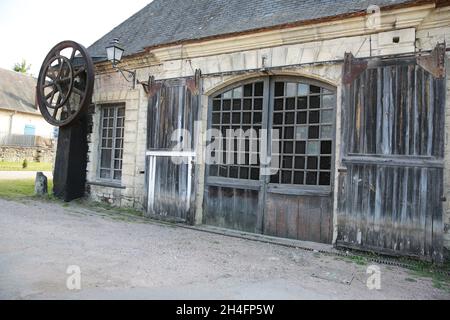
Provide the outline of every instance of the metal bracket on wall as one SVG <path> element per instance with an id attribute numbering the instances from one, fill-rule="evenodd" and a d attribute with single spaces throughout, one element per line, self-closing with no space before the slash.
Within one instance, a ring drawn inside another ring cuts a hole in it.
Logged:
<path id="1" fill-rule="evenodd" d="M 368 66 L 368 62 L 363 60 L 356 59 L 351 52 L 349 53 L 345 53 L 344 62 L 343 82 L 347 85 L 353 83 L 353 82 L 360 74 L 366 70 Z"/>
<path id="2" fill-rule="evenodd" d="M 139 82 L 143 87 L 145 92 L 149 98 L 154 96 L 160 89 L 161 87 L 161 83 L 157 83 L 154 76 L 150 75 L 148 80 L 145 84 L 145 82 Z"/>
<path id="3" fill-rule="evenodd" d="M 437 79 L 444 79 L 446 72 L 445 67 L 445 63 L 446 43 L 438 43 L 431 53 L 430 55 L 417 57 L 417 64 L 430 73 Z"/>

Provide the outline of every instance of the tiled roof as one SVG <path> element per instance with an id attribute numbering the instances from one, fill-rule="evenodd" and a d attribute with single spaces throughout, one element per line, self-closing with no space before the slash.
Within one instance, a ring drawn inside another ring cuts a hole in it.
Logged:
<path id="1" fill-rule="evenodd" d="M 26 113 L 40 114 L 35 103 L 35 96 L 37 80 L 33 77 L 16 72 L 3 69 L 0 68 L 0 109 L 16 111 Z"/>
<path id="2" fill-rule="evenodd" d="M 134 54 L 140 52 L 145 48 L 178 42 L 253 30 L 257 29 L 274 27 L 280 25 L 324 18 L 364 11 L 371 5 L 377 5 L 381 7 L 418 1 L 404 0 L 267 0 L 154 0 L 153 2 L 115 28 L 92 45 L 89 49 L 94 58 L 105 57 L 105 48 L 114 38 L 118 38 L 126 50 L 127 55 Z"/>

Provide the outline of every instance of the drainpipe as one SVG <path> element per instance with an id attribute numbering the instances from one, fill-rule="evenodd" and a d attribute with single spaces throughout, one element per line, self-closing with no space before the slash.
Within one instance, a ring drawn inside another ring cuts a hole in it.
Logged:
<path id="1" fill-rule="evenodd" d="M 12 133 L 13 120 L 14 116 L 17 112 L 18 111 L 14 111 L 14 112 L 10 114 L 10 117 L 9 130 L 8 134 L 11 135 Z"/>

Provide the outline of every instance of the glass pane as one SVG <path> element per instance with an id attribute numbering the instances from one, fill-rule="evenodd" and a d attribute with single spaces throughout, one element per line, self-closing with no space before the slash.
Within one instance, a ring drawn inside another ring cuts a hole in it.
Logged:
<path id="1" fill-rule="evenodd" d="M 322 141 L 321 144 L 321 154 L 330 155 L 331 155 L 332 151 L 332 142 L 330 141 Z"/>
<path id="2" fill-rule="evenodd" d="M 305 157 L 296 157 L 295 160 L 295 169 L 300 170 L 301 170 L 305 169 L 305 165 L 306 161 Z"/>
<path id="3" fill-rule="evenodd" d="M 245 167 L 241 167 L 240 170 L 240 179 L 249 179 L 249 168 Z"/>
<path id="4" fill-rule="evenodd" d="M 283 113 L 275 113 L 274 116 L 274 124 L 277 125 L 282 125 L 283 123 Z"/>
<path id="5" fill-rule="evenodd" d="M 319 126 L 310 126 L 309 129 L 308 138 L 311 139 L 318 139 L 319 137 Z"/>
<path id="6" fill-rule="evenodd" d="M 320 169 L 323 170 L 331 170 L 331 157 L 321 157 L 320 162 Z"/>
<path id="7" fill-rule="evenodd" d="M 295 108 L 295 98 L 290 98 L 286 99 L 286 110 L 294 110 Z"/>
<path id="8" fill-rule="evenodd" d="M 322 107 L 325 108 L 334 108 L 336 104 L 336 102 L 335 95 L 326 95 L 322 97 L 323 103 Z"/>
<path id="9" fill-rule="evenodd" d="M 287 114 L 286 112 L 285 119 L 285 124 L 294 124 L 295 122 L 295 113 L 293 112 L 288 112 Z"/>
<path id="10" fill-rule="evenodd" d="M 324 110 L 320 113 L 322 113 L 321 117 L 322 123 L 332 123 L 333 121 L 334 115 L 334 111 L 332 110 Z"/>
<path id="11" fill-rule="evenodd" d="M 262 110 L 263 108 L 263 99 L 255 99 L 254 102 L 254 110 Z"/>
<path id="12" fill-rule="evenodd" d="M 312 109 L 316 109 L 320 108 L 320 96 L 311 96 L 309 97 L 310 101 L 310 106 L 308 106 Z"/>
<path id="13" fill-rule="evenodd" d="M 306 142 L 304 141 L 300 141 L 296 142 L 296 154 L 306 154 Z"/>
<path id="14" fill-rule="evenodd" d="M 283 82 L 276 82 L 275 85 L 275 96 L 284 96 L 284 91 L 285 83 Z"/>
<path id="15" fill-rule="evenodd" d="M 297 124 L 306 124 L 307 122 L 307 112 L 298 112 L 297 115 Z"/>
<path id="16" fill-rule="evenodd" d="M 307 172 L 306 179 L 306 184 L 309 185 L 317 185 L 317 172 Z"/>
<path id="17" fill-rule="evenodd" d="M 231 100 L 223 100 L 223 104 L 222 109 L 223 111 L 227 111 L 231 110 Z"/>
<path id="18" fill-rule="evenodd" d="M 284 130 L 284 139 L 291 140 L 295 139 L 294 138 L 294 127 L 285 127 Z"/>
<path id="19" fill-rule="evenodd" d="M 100 177 L 103 179 L 109 179 L 111 178 L 111 174 L 110 170 L 105 170 L 103 168 L 100 172 Z"/>
<path id="20" fill-rule="evenodd" d="M 301 109 L 304 110 L 308 108 L 308 97 L 302 97 L 298 98 L 298 100 L 297 109 Z"/>
<path id="21" fill-rule="evenodd" d="M 316 141 L 312 141 L 314 142 L 308 142 L 308 148 L 307 153 L 310 155 L 319 155 L 320 153 L 320 142 Z"/>
<path id="22" fill-rule="evenodd" d="M 307 169 L 312 170 L 318 169 L 318 157 L 308 157 L 307 162 Z"/>
<path id="23" fill-rule="evenodd" d="M 242 98 L 243 93 L 243 89 L 244 88 L 240 87 L 233 90 L 233 98 Z"/>
<path id="24" fill-rule="evenodd" d="M 309 114 L 309 124 L 318 124 L 320 121 L 320 112 L 318 111 L 311 111 Z"/>
<path id="25" fill-rule="evenodd" d="M 282 171 L 281 176 L 281 183 L 284 184 L 292 184 L 292 171 Z"/>
<path id="26" fill-rule="evenodd" d="M 302 171 L 298 171 L 300 172 L 295 172 L 294 175 L 294 184 L 301 185 L 305 184 L 304 183 L 304 172 Z"/>
<path id="27" fill-rule="evenodd" d="M 284 99 L 275 99 L 274 106 L 274 110 L 277 111 L 282 111 L 284 108 Z"/>
<path id="28" fill-rule="evenodd" d="M 252 110 L 252 99 L 244 99 L 243 109 L 246 110 Z"/>
<path id="29" fill-rule="evenodd" d="M 253 96 L 253 84 L 249 84 L 244 86 L 244 95 L 245 97 L 249 97 Z"/>
<path id="30" fill-rule="evenodd" d="M 214 100 L 213 103 L 213 111 L 220 111 L 221 107 L 221 101 L 219 100 Z"/>
<path id="31" fill-rule="evenodd" d="M 311 85 L 310 88 L 310 93 L 313 94 L 317 94 L 321 93 L 321 88 L 317 86 Z"/>
<path id="32" fill-rule="evenodd" d="M 262 124 L 262 113 L 260 112 L 255 112 L 253 118 L 254 116 L 253 123 L 254 124 Z"/>
<path id="33" fill-rule="evenodd" d="M 264 83 L 262 82 L 260 82 L 255 84 L 255 89 L 254 96 L 256 96 L 260 97 L 264 95 Z"/>
<path id="34" fill-rule="evenodd" d="M 304 140 L 308 139 L 308 127 L 306 126 L 300 126 L 296 128 L 296 140 Z"/>
<path id="35" fill-rule="evenodd" d="M 260 169 L 258 168 L 252 168 L 251 171 L 251 180 L 259 180 L 260 178 Z"/>
<path id="36" fill-rule="evenodd" d="M 297 95 L 297 83 L 287 83 L 286 88 L 286 96 L 289 97 L 296 97 Z"/>
<path id="37" fill-rule="evenodd" d="M 105 150 L 102 150 L 101 159 L 101 167 L 104 168 L 111 168 L 111 162 L 112 154 L 112 150 L 107 149 L 103 149 Z"/>
<path id="38" fill-rule="evenodd" d="M 282 167 L 282 168 L 287 169 L 292 169 L 293 167 L 293 157 L 291 156 L 285 156 L 284 158 L 283 156 Z"/>
<path id="39" fill-rule="evenodd" d="M 305 96 L 309 94 L 310 90 L 309 85 L 305 84 L 299 84 L 298 91 L 298 96 Z"/>
<path id="40" fill-rule="evenodd" d="M 331 176 L 330 172 L 321 172 L 320 174 L 319 181 L 319 185 L 327 186 L 331 184 Z"/>
<path id="41" fill-rule="evenodd" d="M 121 171 L 116 170 L 115 172 L 114 170 L 114 180 L 121 180 L 122 175 Z"/>
<path id="42" fill-rule="evenodd" d="M 233 110 L 241 110 L 242 106 L 242 101 L 240 100 L 233 100 Z"/>
<path id="43" fill-rule="evenodd" d="M 284 154 L 293 154 L 294 143 L 292 142 L 284 142 L 284 148 L 283 150 Z"/>
<path id="44" fill-rule="evenodd" d="M 232 97 L 232 92 L 231 90 L 223 94 L 223 98 L 226 99 L 231 99 Z"/>
<path id="45" fill-rule="evenodd" d="M 322 126 L 321 129 L 321 139 L 332 139 L 333 130 L 332 126 Z"/>
<path id="46" fill-rule="evenodd" d="M 125 115 L 125 108 L 119 108 L 118 111 L 118 117 L 124 117 Z"/>

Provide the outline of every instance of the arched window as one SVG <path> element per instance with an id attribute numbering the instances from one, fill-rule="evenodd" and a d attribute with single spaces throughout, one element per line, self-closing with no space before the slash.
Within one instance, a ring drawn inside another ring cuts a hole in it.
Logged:
<path id="1" fill-rule="evenodd" d="M 222 140 L 216 151 L 219 155 L 217 162 L 209 166 L 209 176 L 214 177 L 245 180 L 266 180 L 261 174 L 260 143 L 261 129 L 276 130 L 278 134 L 278 151 L 270 156 L 277 156 L 279 160 L 279 170 L 268 179 L 267 183 L 274 185 L 322 186 L 330 186 L 332 181 L 334 130 L 336 95 L 334 89 L 320 83 L 299 78 L 285 77 L 278 77 L 239 84 L 219 94 L 212 97 L 210 128 L 218 130 L 222 135 Z M 248 135 L 243 139 L 234 139 L 235 149 L 230 151 L 227 144 L 228 130 L 234 131 L 239 130 L 247 131 L 252 129 L 257 135 Z M 242 149 L 236 148 L 239 143 L 246 146 Z M 214 152 L 213 157 L 218 155 Z M 235 161 L 225 161 L 231 159 Z"/>

